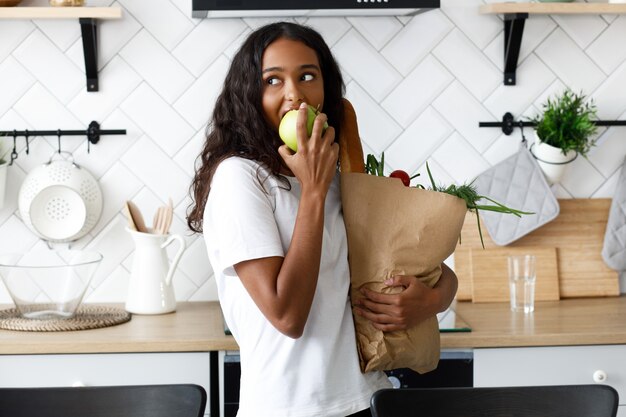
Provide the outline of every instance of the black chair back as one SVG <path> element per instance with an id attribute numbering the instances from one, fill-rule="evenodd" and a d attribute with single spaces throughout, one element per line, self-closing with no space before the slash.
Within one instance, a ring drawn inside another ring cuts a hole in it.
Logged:
<path id="1" fill-rule="evenodd" d="M 388 389 L 377 391 L 370 400 L 373 417 L 613 417 L 617 416 L 618 394 L 612 387 L 604 385 L 569 385 L 567 386 L 553 386 L 454 388 L 444 388 L 420 389 L 416 388 L 398 389 Z"/>
<path id="2" fill-rule="evenodd" d="M 0 416 L 15 417 L 203 417 L 207 399 L 206 391 L 200 386 L 191 384 L 174 384 L 172 385 L 151 385 L 129 386 L 31 388 L 0 388 Z"/>

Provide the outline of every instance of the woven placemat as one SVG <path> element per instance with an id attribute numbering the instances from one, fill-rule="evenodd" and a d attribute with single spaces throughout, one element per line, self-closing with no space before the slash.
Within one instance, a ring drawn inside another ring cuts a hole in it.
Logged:
<path id="1" fill-rule="evenodd" d="M 0 329 L 19 331 L 48 332 L 82 330 L 102 328 L 117 325 L 130 321 L 131 314 L 119 308 L 91 305 L 82 305 L 73 317 L 65 319 L 30 319 L 21 317 L 17 309 L 12 309 L 0 310 Z"/>

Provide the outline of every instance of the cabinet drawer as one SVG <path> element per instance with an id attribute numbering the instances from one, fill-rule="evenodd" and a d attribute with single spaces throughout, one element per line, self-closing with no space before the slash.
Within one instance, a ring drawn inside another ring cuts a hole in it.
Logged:
<path id="1" fill-rule="evenodd" d="M 210 354 L 206 352 L 193 353 L 153 353 L 87 354 L 47 355 L 0 355 L 0 387 L 45 387 L 68 386 L 138 385 L 146 384 L 189 383 L 201 385 L 209 393 L 209 380 Z"/>
<path id="2" fill-rule="evenodd" d="M 190 383 L 202 386 L 209 394 L 210 376 L 210 352 L 187 352 L 185 353 L 129 353 L 107 354 L 11 355 L 0 355 L 0 387 L 48 387 L 164 384 L 181 384 Z M 209 404 L 207 400 L 206 416 L 209 412 Z"/>
<path id="3" fill-rule="evenodd" d="M 474 349 L 474 386 L 504 386 L 589 384 L 600 383 L 610 385 L 618 391 L 621 405 L 626 405 L 626 345 L 604 345 L 599 346 L 536 347 L 522 348 Z"/>

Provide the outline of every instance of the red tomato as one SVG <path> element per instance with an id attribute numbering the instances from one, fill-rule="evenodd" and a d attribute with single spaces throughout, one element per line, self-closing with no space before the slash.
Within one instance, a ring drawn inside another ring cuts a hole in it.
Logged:
<path id="1" fill-rule="evenodd" d="M 388 176 L 391 178 L 396 178 L 400 179 L 403 183 L 407 188 L 410 184 L 410 177 L 405 171 L 401 170 L 395 170 Z"/>

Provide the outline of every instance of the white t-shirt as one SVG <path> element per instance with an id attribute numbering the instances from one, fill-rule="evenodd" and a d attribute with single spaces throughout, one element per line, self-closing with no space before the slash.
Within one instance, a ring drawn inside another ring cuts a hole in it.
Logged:
<path id="1" fill-rule="evenodd" d="M 347 241 L 341 207 L 338 175 L 333 181 L 326 199 L 321 264 L 315 295 L 303 335 L 298 340 L 287 337 L 274 328 L 257 307 L 234 271 L 233 265 L 246 260 L 286 255 L 291 239 L 299 203 L 301 188 L 296 178 L 289 178 L 292 190 L 288 190 L 274 177 L 266 178 L 268 173 L 255 162 L 237 157 L 232 157 L 222 162 L 215 172 L 205 210 L 203 227 L 208 254 L 215 274 L 221 306 L 227 323 L 240 348 L 241 368 L 240 399 L 238 417 L 334 417 L 342 417 L 368 408 L 371 396 L 378 389 L 391 387 L 383 372 L 360 373 L 354 327 L 349 300 L 349 272 L 347 258 Z"/>

